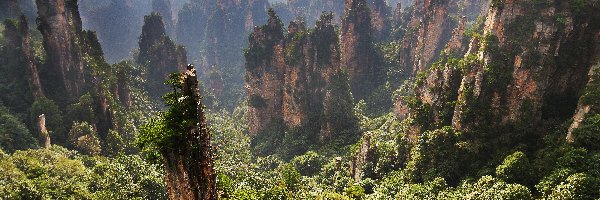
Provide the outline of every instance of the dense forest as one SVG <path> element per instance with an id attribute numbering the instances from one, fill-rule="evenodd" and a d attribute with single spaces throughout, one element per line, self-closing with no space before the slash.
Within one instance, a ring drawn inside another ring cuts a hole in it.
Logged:
<path id="1" fill-rule="evenodd" d="M 600 0 L 150 0 L 0 0 L 0 199 L 220 199 L 243 200 L 300 199 L 336 200 L 357 199 L 600 199 Z"/>

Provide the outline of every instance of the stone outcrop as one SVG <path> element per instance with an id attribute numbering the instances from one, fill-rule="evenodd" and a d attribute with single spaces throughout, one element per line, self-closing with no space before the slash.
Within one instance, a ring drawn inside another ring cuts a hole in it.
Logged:
<path id="1" fill-rule="evenodd" d="M 387 39 L 391 30 L 391 19 L 393 15 L 391 7 L 387 4 L 385 0 L 369 0 L 368 2 L 370 10 L 371 15 L 372 35 L 375 41 L 382 41 Z"/>
<path id="2" fill-rule="evenodd" d="M 21 16 L 18 21 L 14 21 L 14 23 L 5 23 L 5 35 L 7 43 L 7 48 L 17 50 L 16 54 L 16 58 L 20 58 L 20 64 L 24 65 L 26 73 L 27 80 L 29 87 L 31 95 L 36 99 L 44 96 L 43 88 L 41 83 L 37 65 L 34 54 L 34 52 L 30 39 L 29 27 L 25 16 Z"/>
<path id="3" fill-rule="evenodd" d="M 155 12 L 150 15 L 145 17 L 145 21 L 140 38 L 139 46 L 140 50 L 139 56 L 137 60 L 138 63 L 147 67 L 148 71 L 148 79 L 149 93 L 152 98 L 158 99 L 163 94 L 169 91 L 169 88 L 163 84 L 163 80 L 166 80 L 170 74 L 182 70 L 177 66 L 184 66 L 187 62 L 186 52 L 183 46 L 177 46 L 167 35 L 164 23 L 161 16 Z"/>
<path id="4" fill-rule="evenodd" d="M 250 134 L 255 134 L 266 127 L 274 118 L 282 118 L 284 72 L 285 62 L 283 56 L 283 42 L 284 38 L 283 25 L 280 19 L 275 15 L 274 11 L 270 10 L 268 24 L 255 28 L 249 38 L 249 44 L 248 49 L 245 54 L 246 62 L 246 74 L 245 81 L 249 107 L 248 113 L 249 117 L 249 130 Z"/>
<path id="5" fill-rule="evenodd" d="M 556 119 L 565 119 L 571 117 L 577 105 L 577 100 L 589 78 L 587 75 L 597 54 L 599 43 L 598 33 L 600 26 L 596 23 L 590 23 L 598 20 L 600 15 L 594 11 L 584 15 L 578 15 L 573 7 L 566 3 L 556 5 L 544 4 L 536 4 L 526 1 L 506 1 L 492 6 L 487 16 L 484 32 L 485 38 L 482 45 L 483 51 L 478 56 L 482 62 L 482 66 L 472 71 L 471 75 L 464 76 L 459 99 L 465 99 L 457 104 L 452 126 L 459 129 L 469 130 L 476 127 L 493 124 L 504 125 L 525 122 L 529 124 L 524 129 L 531 129 L 543 120 Z M 489 109 L 493 119 L 478 117 L 466 109 Z M 563 21 L 551 20 L 558 14 L 565 17 Z M 467 102 L 478 102 L 478 107 Z"/>
<path id="6" fill-rule="evenodd" d="M 352 109 L 352 100 L 346 80 L 341 70 L 339 40 L 334 27 L 332 13 L 322 15 L 313 30 L 307 30 L 304 21 L 293 21 L 289 24 L 287 34 L 283 34 L 282 24 L 274 12 L 270 12 L 269 24 L 256 29 L 250 37 L 250 46 L 246 54 L 247 66 L 246 86 L 249 97 L 249 111 L 250 133 L 254 134 L 258 133 L 266 127 L 275 119 L 280 119 L 287 127 L 292 128 L 308 125 L 318 130 L 318 134 L 321 141 L 327 140 L 343 130 L 350 129 L 356 126 L 356 122 L 352 117 L 342 114 Z"/>
<path id="7" fill-rule="evenodd" d="M 579 100 L 577 108 L 573 117 L 572 118 L 573 121 L 569 127 L 566 138 L 566 142 L 573 143 L 575 140 L 574 131 L 582 126 L 585 119 L 591 114 L 597 114 L 599 111 L 600 103 L 595 100 L 594 95 L 598 94 L 600 79 L 599 81 L 600 74 L 598 70 L 600 69 L 600 64 L 597 64 L 590 69 L 590 73 L 588 75 L 590 78 L 583 95 Z M 597 55 L 596 61 L 598 59 L 600 55 Z M 595 52 L 600 52 L 599 50 Z M 600 48 L 600 45 L 597 46 Z"/>
<path id="8" fill-rule="evenodd" d="M 370 93 L 381 81 L 385 76 L 382 65 L 373 45 L 371 13 L 365 0 L 346 0 L 345 5 L 345 15 L 342 21 L 341 34 L 341 49 L 342 53 L 341 66 L 348 70 L 350 78 L 350 85 L 352 89 L 352 93 L 356 99 L 361 99 L 366 98 Z"/>
<path id="9" fill-rule="evenodd" d="M 46 122 L 45 115 L 43 114 L 38 117 L 38 119 L 37 128 L 39 132 L 39 135 L 41 142 L 45 148 L 50 148 L 51 146 L 51 140 L 50 135 L 46 127 Z"/>
<path id="10" fill-rule="evenodd" d="M 69 99 L 73 99 L 78 97 L 82 94 L 83 88 L 86 83 L 84 76 L 84 69 L 81 37 L 82 33 L 81 21 L 77 6 L 77 1 L 73 0 L 36 0 L 38 11 L 38 27 L 44 38 L 44 48 L 47 54 L 48 60 L 46 64 L 48 69 L 54 73 L 53 81 L 59 82 L 57 88 L 54 88 L 52 96 L 59 97 L 65 96 Z"/>
<path id="11" fill-rule="evenodd" d="M 487 8 L 488 1 L 482 0 L 473 1 L 459 0 L 440 1 L 428 0 L 416 0 L 409 18 L 405 21 L 401 21 L 401 14 L 396 14 L 396 23 L 400 23 L 400 28 L 405 31 L 401 37 L 402 50 L 399 56 L 401 64 L 409 75 L 416 76 L 419 72 L 423 72 L 432 64 L 439 59 L 440 53 L 446 48 L 446 44 L 456 47 L 466 46 L 465 42 L 469 42 L 462 39 L 466 22 L 472 22 L 480 15 L 483 8 Z M 460 55 L 464 54 L 464 48 L 458 48 L 455 54 Z M 457 22 L 452 19 L 459 19 Z"/>
<path id="12" fill-rule="evenodd" d="M 535 4 L 529 1 L 507 0 L 490 5 L 482 38 L 473 38 L 463 58 L 459 60 L 443 58 L 440 63 L 432 66 L 426 73 L 426 77 L 418 78 L 415 91 L 416 101 L 412 102 L 397 101 L 398 108 L 410 108 L 412 117 L 418 119 L 412 131 L 412 135 L 450 125 L 456 130 L 464 132 L 480 132 L 501 135 L 511 131 L 522 133 L 511 137 L 523 137 L 534 138 L 537 129 L 546 121 L 564 121 L 573 117 L 574 123 L 570 129 L 574 129 L 583 119 L 587 110 L 584 102 L 579 99 L 590 79 L 593 65 L 597 63 L 600 41 L 598 33 L 600 26 L 590 22 L 599 20 L 600 15 L 588 8 L 576 11 L 569 3 L 553 4 Z M 554 20 L 556 15 L 564 16 L 563 20 Z M 447 49 L 457 49 L 452 44 L 448 44 Z M 455 101 L 456 105 L 443 105 Z M 576 12 L 586 12 L 585 16 Z"/>
<path id="13" fill-rule="evenodd" d="M 183 137 L 180 144 L 176 144 L 173 148 L 167 148 L 162 150 L 162 154 L 164 159 L 164 164 L 167 187 L 169 195 L 169 199 L 202 200 L 213 200 L 218 198 L 216 188 L 216 174 L 214 170 L 213 155 L 213 147 L 211 146 L 209 129 L 206 120 L 204 108 L 201 102 L 200 92 L 198 88 L 198 83 L 196 75 L 196 70 L 192 67 L 188 67 L 181 77 L 181 87 L 176 89 L 181 93 L 183 100 L 181 102 L 187 111 L 192 113 L 192 119 L 186 119 L 197 121 L 183 133 Z"/>

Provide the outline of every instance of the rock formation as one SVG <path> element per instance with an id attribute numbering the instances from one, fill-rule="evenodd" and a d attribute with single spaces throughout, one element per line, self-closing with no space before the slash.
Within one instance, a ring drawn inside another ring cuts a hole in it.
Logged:
<path id="1" fill-rule="evenodd" d="M 393 15 L 392 12 L 391 7 L 387 4 L 385 0 L 369 0 L 368 2 L 370 10 L 371 15 L 372 35 L 375 41 L 382 41 L 387 39 L 391 30 L 391 19 Z"/>
<path id="2" fill-rule="evenodd" d="M 169 91 L 168 87 L 164 85 L 162 80 L 166 80 L 170 74 L 182 70 L 177 66 L 183 66 L 187 63 L 186 52 L 183 46 L 177 46 L 167 35 L 164 23 L 161 16 L 157 13 L 153 13 L 145 17 L 145 21 L 139 43 L 140 52 L 136 62 L 147 67 L 148 71 L 148 79 L 149 93 L 152 98 L 157 99 L 163 94 Z"/>
<path id="3" fill-rule="evenodd" d="M 406 19 L 408 21 L 396 21 L 396 23 L 401 23 L 400 28 L 405 31 L 401 37 L 402 50 L 400 54 L 400 63 L 404 68 L 406 73 L 415 77 L 420 72 L 424 71 L 434 62 L 438 60 L 441 53 L 452 37 L 459 40 L 451 41 L 449 45 L 457 46 L 458 45 L 466 46 L 465 41 L 461 40 L 465 24 L 475 20 L 481 12 L 482 8 L 486 8 L 488 2 L 484 0 L 471 1 L 461 0 L 438 1 L 426 0 L 416 0 L 410 14 L 410 18 Z M 397 14 L 396 20 L 404 20 Z M 458 53 L 459 55 L 464 53 L 464 48 Z M 454 21 L 453 18 L 459 19 L 459 22 Z M 455 37 L 452 35 L 459 35 L 460 37 Z M 454 31 L 456 28 L 459 32 Z M 463 27 L 457 29 L 456 27 Z M 458 5 L 464 5 L 463 7 Z"/>
<path id="4" fill-rule="evenodd" d="M 175 145 L 171 148 L 162 149 L 167 186 L 170 199 L 203 200 L 213 200 L 218 198 L 216 190 L 216 174 L 214 170 L 213 157 L 213 152 L 210 140 L 210 135 L 204 112 L 204 107 L 201 102 L 200 92 L 198 88 L 198 83 L 196 75 L 196 70 L 192 67 L 188 67 L 181 77 L 181 87 L 176 89 L 182 96 L 181 104 L 186 110 L 185 117 L 194 117 L 186 120 L 196 121 L 193 126 L 188 128 L 180 139 L 181 143 Z M 191 112 L 192 114 L 186 113 Z"/>
<path id="5" fill-rule="evenodd" d="M 371 13 L 365 0 L 346 0 L 345 7 L 345 15 L 342 21 L 341 34 L 341 48 L 342 56 L 340 65 L 348 70 L 350 78 L 350 84 L 354 97 L 358 99 L 362 99 L 367 97 L 373 89 L 378 86 L 386 75 L 373 45 L 373 37 L 371 36 L 372 24 Z"/>
<path id="6" fill-rule="evenodd" d="M 45 115 L 43 114 L 38 117 L 38 122 L 37 127 L 39 131 L 39 135 L 43 145 L 46 148 L 50 148 L 51 146 L 51 140 L 50 135 L 47 129 L 46 128 L 46 122 Z"/>
<path id="7" fill-rule="evenodd" d="M 562 121 L 567 120 L 575 115 L 573 129 L 587 110 L 585 104 L 578 100 L 590 78 L 592 66 L 596 64 L 600 44 L 598 34 L 600 26 L 591 22 L 599 19 L 600 15 L 583 9 L 578 11 L 567 3 L 555 4 L 537 4 L 527 1 L 501 1 L 491 5 L 487 17 L 482 38 L 473 38 L 464 58 L 457 60 L 443 58 L 441 64 L 433 65 L 426 73 L 425 77 L 417 78 L 416 101 L 396 103 L 410 106 L 412 117 L 418 119 L 413 134 L 450 125 L 457 130 L 465 132 L 484 132 L 499 137 L 510 132 L 518 132 L 522 134 L 508 136 L 512 138 L 526 137 L 532 138 L 541 136 L 533 134 L 546 121 L 558 120 Z M 564 20 L 552 20 L 557 14 L 564 17 Z M 456 105 L 443 105 L 456 100 Z M 587 12 L 586 16 L 576 12 Z M 450 43 L 447 47 L 452 48 Z"/>
<path id="8" fill-rule="evenodd" d="M 246 81 L 250 104 L 249 112 L 250 134 L 258 133 L 271 123 L 275 119 L 281 119 L 287 127 L 292 128 L 304 126 L 317 129 L 317 134 L 321 141 L 329 140 L 337 134 L 350 129 L 356 128 L 356 120 L 348 113 L 352 108 L 352 99 L 347 81 L 341 69 L 340 58 L 339 40 L 334 27 L 332 13 L 322 15 L 313 30 L 307 30 L 304 21 L 293 21 L 289 24 L 287 34 L 283 35 L 282 23 L 272 10 L 270 14 L 269 24 L 256 29 L 250 37 L 250 46 L 246 54 L 248 72 L 246 77 Z"/>
<path id="9" fill-rule="evenodd" d="M 283 25 L 280 19 L 276 16 L 274 11 L 270 10 L 269 15 L 268 23 L 260 27 L 256 27 L 250 36 L 248 49 L 245 54 L 246 62 L 246 74 L 245 81 L 248 98 L 249 109 L 248 113 L 249 117 L 249 130 L 250 134 L 254 134 L 262 130 L 270 123 L 273 118 L 282 118 L 283 94 L 284 72 L 284 68 L 285 62 L 283 58 L 283 41 L 284 37 L 283 30 Z"/>
<path id="10" fill-rule="evenodd" d="M 38 72 L 37 65 L 34 54 L 34 51 L 30 40 L 29 27 L 25 16 L 21 16 L 18 21 L 14 21 L 14 23 L 5 23 L 5 35 L 7 43 L 7 47 L 11 49 L 19 51 L 15 57 L 22 59 L 19 63 L 25 66 L 26 75 L 31 95 L 36 99 L 44 96 L 43 88 L 40 80 L 40 76 Z"/>
<path id="11" fill-rule="evenodd" d="M 51 97 L 61 98 L 65 96 L 69 99 L 75 99 L 81 95 L 86 81 L 84 77 L 84 70 L 81 35 L 82 35 L 81 19 L 80 19 L 76 1 L 72 0 L 36 0 L 38 9 L 39 23 L 38 28 L 41 32 L 44 38 L 44 48 L 46 51 L 48 60 L 46 64 L 48 69 L 54 73 L 53 81 L 56 81 L 60 84 L 53 90 L 48 90 L 48 92 L 52 91 Z"/>

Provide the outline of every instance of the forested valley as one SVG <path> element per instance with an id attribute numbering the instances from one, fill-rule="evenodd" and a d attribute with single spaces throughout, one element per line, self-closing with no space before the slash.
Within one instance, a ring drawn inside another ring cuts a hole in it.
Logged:
<path id="1" fill-rule="evenodd" d="M 600 0 L 0 0 L 0 199 L 90 199 L 283 200 L 491 199 L 600 199 Z"/>

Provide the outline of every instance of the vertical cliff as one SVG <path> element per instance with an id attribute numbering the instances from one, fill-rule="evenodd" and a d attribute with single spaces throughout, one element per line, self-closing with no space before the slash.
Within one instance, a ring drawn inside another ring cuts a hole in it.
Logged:
<path id="1" fill-rule="evenodd" d="M 168 128 L 166 132 L 172 134 L 167 143 L 159 143 L 164 146 L 160 149 L 163 159 L 167 186 L 170 199 L 203 200 L 213 200 L 218 198 L 216 190 L 216 174 L 214 170 L 213 155 L 213 150 L 211 145 L 210 134 L 204 111 L 204 107 L 202 103 L 195 69 L 189 65 L 184 73 L 177 74 L 176 78 L 171 80 L 174 91 L 164 98 L 172 98 L 170 101 L 166 102 L 170 107 L 165 116 L 168 122 L 164 122 Z M 165 137 L 164 132 L 160 136 Z"/>
<path id="2" fill-rule="evenodd" d="M 86 81 L 84 77 L 84 71 L 81 35 L 82 29 L 76 0 L 36 0 L 38 11 L 38 28 L 41 32 L 44 38 L 44 48 L 47 54 L 48 60 L 46 64 L 48 69 L 52 72 L 52 78 L 48 79 L 59 83 L 51 89 L 47 90 L 51 97 L 72 99 L 76 98 L 82 94 L 83 88 Z"/>
<path id="3" fill-rule="evenodd" d="M 145 17 L 145 21 L 140 38 L 139 45 L 140 52 L 137 61 L 140 64 L 145 66 L 148 70 L 148 85 L 149 93 L 152 98 L 157 99 L 169 90 L 163 83 L 170 73 L 176 72 L 180 70 L 177 66 L 184 66 L 187 61 L 186 52 L 182 46 L 177 46 L 167 35 L 164 23 L 161 16 L 157 13 L 153 13 Z"/>
<path id="4" fill-rule="evenodd" d="M 373 44 L 373 38 L 371 34 L 372 30 L 372 24 L 371 13 L 365 0 L 346 0 L 345 5 L 345 16 L 343 17 L 341 31 L 341 66 L 348 70 L 350 78 L 350 84 L 354 97 L 358 99 L 362 99 L 368 96 L 373 89 L 383 80 L 385 74 Z"/>
<path id="5" fill-rule="evenodd" d="M 471 23 L 478 17 L 487 6 L 488 1 L 484 0 L 471 1 L 461 0 L 446 0 L 442 1 L 424 0 L 416 0 L 411 10 L 405 12 L 410 12 L 409 17 L 406 21 L 397 21 L 402 20 L 399 13 L 395 23 L 401 23 L 399 27 L 403 31 L 400 39 L 402 47 L 400 54 L 400 63 L 404 68 L 406 73 L 415 77 L 420 72 L 424 71 L 432 64 L 439 59 L 440 54 L 448 43 L 455 46 L 459 45 L 466 46 L 465 41 L 462 37 L 463 32 L 456 32 L 457 27 L 463 31 L 467 22 Z M 456 50 L 458 55 L 464 54 L 465 48 Z M 458 39 L 450 41 L 452 37 Z M 452 35 L 458 35 L 461 37 L 456 37 Z"/>
<path id="6" fill-rule="evenodd" d="M 391 7 L 387 4 L 385 0 L 370 0 L 368 2 L 371 13 L 371 18 L 372 32 L 373 38 L 377 41 L 381 41 L 387 39 L 391 30 L 391 20 L 393 15 Z"/>
<path id="7" fill-rule="evenodd" d="M 29 88 L 29 93 L 36 99 L 44 96 L 43 88 L 40 80 L 40 76 L 38 70 L 37 62 L 35 59 L 33 47 L 32 47 L 28 24 L 25 16 L 21 16 L 18 20 L 7 20 L 4 24 L 5 28 L 6 48 L 10 51 L 16 51 L 11 53 L 7 52 L 11 56 L 15 56 L 11 59 L 19 59 L 18 64 L 25 70 L 19 70 L 26 72 L 22 75 L 25 75 Z M 18 76 L 17 74 L 13 74 L 11 75 Z"/>
<path id="8" fill-rule="evenodd" d="M 356 139 L 358 127 L 356 118 L 353 113 L 353 101 L 347 76 L 340 65 L 341 53 L 339 46 L 339 39 L 335 29 L 333 13 L 324 13 L 317 21 L 314 29 L 307 29 L 304 21 L 298 19 L 290 22 L 287 30 L 287 34 L 283 34 L 282 25 L 279 19 L 274 12 L 270 11 L 271 18 L 268 25 L 255 29 L 250 38 L 250 45 L 246 52 L 247 65 L 246 88 L 248 92 L 250 133 L 255 135 L 255 141 L 259 147 L 259 153 L 275 153 L 281 148 L 287 151 L 285 157 L 305 151 L 308 145 L 330 142 L 352 142 Z M 287 144 L 283 147 L 279 144 L 273 145 L 267 149 L 260 149 L 261 145 L 285 140 L 300 140 L 307 145 Z"/>
<path id="9" fill-rule="evenodd" d="M 461 86 L 460 101 L 457 106 L 453 122 L 454 127 L 467 130 L 476 127 L 482 128 L 482 124 L 513 125 L 528 121 L 524 128 L 527 132 L 543 121 L 555 119 L 564 120 L 572 116 L 584 87 L 589 79 L 588 74 L 597 54 L 599 25 L 591 22 L 599 20 L 600 15 L 585 8 L 577 8 L 574 4 L 567 2 L 552 4 L 546 1 L 538 3 L 525 1 L 501 1 L 493 4 L 487 16 L 484 33 L 485 37 L 482 44 L 483 51 L 479 55 L 482 65 L 466 75 Z M 489 115 L 498 120 L 483 119 L 468 110 L 485 109 Z M 478 102 L 474 106 L 471 102 Z"/>
<path id="10" fill-rule="evenodd" d="M 473 38 L 464 57 L 457 59 L 450 57 L 442 57 L 439 63 L 432 65 L 423 76 L 416 78 L 415 99 L 396 102 L 407 107 L 397 106 L 409 110 L 414 122 L 412 133 L 413 137 L 421 132 L 451 125 L 454 129 L 468 133 L 480 133 L 488 141 L 501 141 L 493 147 L 487 146 L 482 148 L 496 149 L 508 148 L 516 143 L 535 143 L 543 136 L 539 133 L 550 123 L 564 122 L 570 119 L 574 120 L 570 133 L 582 122 L 586 113 L 589 109 L 582 95 L 589 93 L 585 86 L 593 83 L 593 67 L 598 59 L 600 25 L 592 22 L 598 20 L 600 15 L 592 11 L 594 7 L 578 7 L 574 3 L 546 1 L 536 2 L 520 0 L 510 0 L 493 2 L 488 11 L 482 36 Z M 446 52 L 450 52 L 457 47 L 451 41 L 446 47 Z M 454 32 L 460 32 L 461 25 Z"/>
<path id="11" fill-rule="evenodd" d="M 245 52 L 246 66 L 245 86 L 247 91 L 249 108 L 248 112 L 249 118 L 249 130 L 250 134 L 254 134 L 263 129 L 274 119 L 282 119 L 283 94 L 284 72 L 285 62 L 283 56 L 283 44 L 284 36 L 282 23 L 273 10 L 269 10 L 269 16 L 268 23 L 260 27 L 256 27 L 249 37 L 249 44 L 248 48 Z"/>

